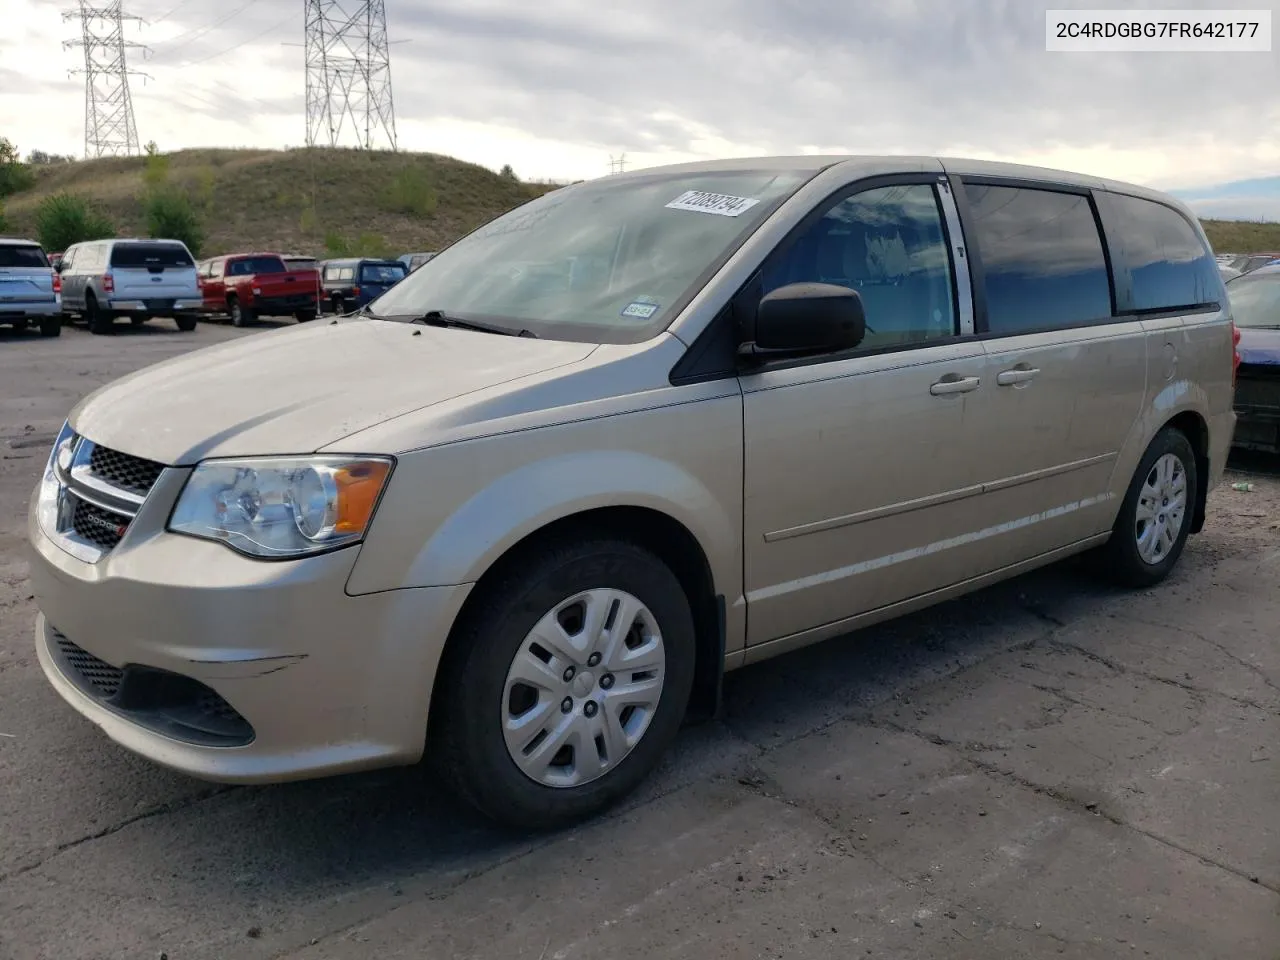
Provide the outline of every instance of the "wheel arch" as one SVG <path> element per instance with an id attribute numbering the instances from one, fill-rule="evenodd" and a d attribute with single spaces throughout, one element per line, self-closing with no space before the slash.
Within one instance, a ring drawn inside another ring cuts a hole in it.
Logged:
<path id="1" fill-rule="evenodd" d="M 1197 410 L 1184 410 L 1173 416 L 1161 426 L 1161 429 L 1172 428 L 1177 430 L 1185 436 L 1192 447 L 1195 456 L 1196 474 L 1198 480 L 1192 518 L 1191 533 L 1201 533 L 1205 523 L 1207 511 L 1208 479 L 1210 472 L 1209 450 L 1210 446 L 1208 425 L 1205 419 Z"/>
<path id="2" fill-rule="evenodd" d="M 434 683 L 447 674 L 447 664 L 459 648 L 457 641 L 462 626 L 483 602 L 490 586 L 521 564 L 527 557 L 554 542 L 581 537 L 608 537 L 620 539 L 651 552 L 671 569 L 683 588 L 694 620 L 696 645 L 695 679 L 687 714 L 688 719 L 708 719 L 719 711 L 725 644 L 725 612 L 723 595 L 718 593 L 710 560 L 697 537 L 683 522 L 660 510 L 647 506 L 611 505 L 580 510 L 546 523 L 512 544 L 485 569 L 466 598 L 445 641 Z M 432 690 L 431 709 L 433 713 L 442 699 Z"/>

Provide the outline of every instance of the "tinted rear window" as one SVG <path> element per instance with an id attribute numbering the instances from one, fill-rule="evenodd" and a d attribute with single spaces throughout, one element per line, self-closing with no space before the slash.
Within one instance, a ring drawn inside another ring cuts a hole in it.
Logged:
<path id="1" fill-rule="evenodd" d="M 1110 282 L 1101 237 L 1088 196 L 1049 190 L 966 184 L 965 190 L 972 209 L 976 238 L 985 274 L 990 332 L 1005 333 L 1076 326 L 1109 318 L 1112 310 Z"/>
<path id="2" fill-rule="evenodd" d="M 389 265 L 379 265 L 367 264 L 362 267 L 361 276 L 361 281 L 365 283 L 386 284 L 393 284 L 398 282 L 406 276 L 407 271 L 403 264 Z"/>
<path id="3" fill-rule="evenodd" d="M 194 262 L 187 250 L 183 246 L 176 244 L 150 243 L 137 243 L 135 244 L 118 244 L 114 246 L 111 259 L 111 266 L 124 268 L 137 267 L 194 267 Z"/>
<path id="4" fill-rule="evenodd" d="M 42 249 L 36 245 L 0 245 L 0 268 L 49 268 L 49 263 Z"/>
<path id="5" fill-rule="evenodd" d="M 1176 210 L 1155 202 L 1130 196 L 1112 195 L 1111 201 L 1116 212 L 1116 228 L 1121 254 L 1132 275 L 1133 309 L 1144 312 L 1156 312 L 1219 302 L 1223 284 L 1215 260 L 1190 223 Z"/>
<path id="6" fill-rule="evenodd" d="M 253 257 L 232 261 L 226 271 L 228 275 L 273 274 L 285 272 L 285 266 L 282 260 L 277 257 L 263 256 L 265 257 Z"/>

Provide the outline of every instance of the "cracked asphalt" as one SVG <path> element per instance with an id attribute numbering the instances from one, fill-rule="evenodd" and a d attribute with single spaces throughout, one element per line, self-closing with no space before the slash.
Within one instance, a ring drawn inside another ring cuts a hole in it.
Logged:
<path id="1" fill-rule="evenodd" d="M 164 323 L 100 339 L 70 328 L 55 342 L 0 331 L 0 960 L 166 957 L 170 960 L 406 958 L 949 958 L 1132 957 L 1280 960 L 1280 484 L 1275 461 L 1240 463 L 1211 498 L 1210 518 L 1169 583 L 1147 592 L 1115 592 L 1071 563 L 730 676 L 723 719 L 686 730 L 671 758 L 632 801 L 609 816 L 555 836 L 523 837 L 498 831 L 459 808 L 418 768 L 263 788 L 216 787 L 159 770 L 114 746 L 49 690 L 35 660 L 24 540 L 26 503 L 56 429 L 77 398 L 105 381 L 195 346 L 253 333 L 210 324 L 183 336 Z M 1255 490 L 1236 493 L 1229 482 L 1248 479 Z"/>

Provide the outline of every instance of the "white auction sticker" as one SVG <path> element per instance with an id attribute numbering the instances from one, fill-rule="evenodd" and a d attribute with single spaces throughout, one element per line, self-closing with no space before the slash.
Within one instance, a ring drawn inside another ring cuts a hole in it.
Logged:
<path id="1" fill-rule="evenodd" d="M 689 190 L 665 205 L 667 208 L 734 217 L 738 216 L 758 203 L 757 199 L 732 196 L 694 190 Z"/>

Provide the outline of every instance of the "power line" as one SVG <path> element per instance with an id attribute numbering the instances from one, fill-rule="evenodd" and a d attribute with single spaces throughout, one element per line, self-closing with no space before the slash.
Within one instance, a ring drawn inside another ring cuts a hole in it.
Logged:
<path id="1" fill-rule="evenodd" d="M 129 84 L 130 75 L 146 76 L 128 69 L 126 53 L 129 48 L 147 49 L 124 39 L 124 21 L 141 19 L 123 12 L 123 0 L 80 0 L 78 10 L 64 12 L 63 21 L 80 20 L 81 38 L 64 42 L 64 48 L 82 47 L 84 52 L 84 69 L 70 72 L 85 75 L 85 157 L 90 158 L 112 155 L 134 155 L 140 152 L 138 136 Z"/>
<path id="2" fill-rule="evenodd" d="M 359 148 L 372 149 L 376 141 L 385 141 L 394 152 L 397 140 L 384 0 L 306 0 L 305 33 L 306 92 L 306 144 L 336 147 L 353 138 Z"/>

